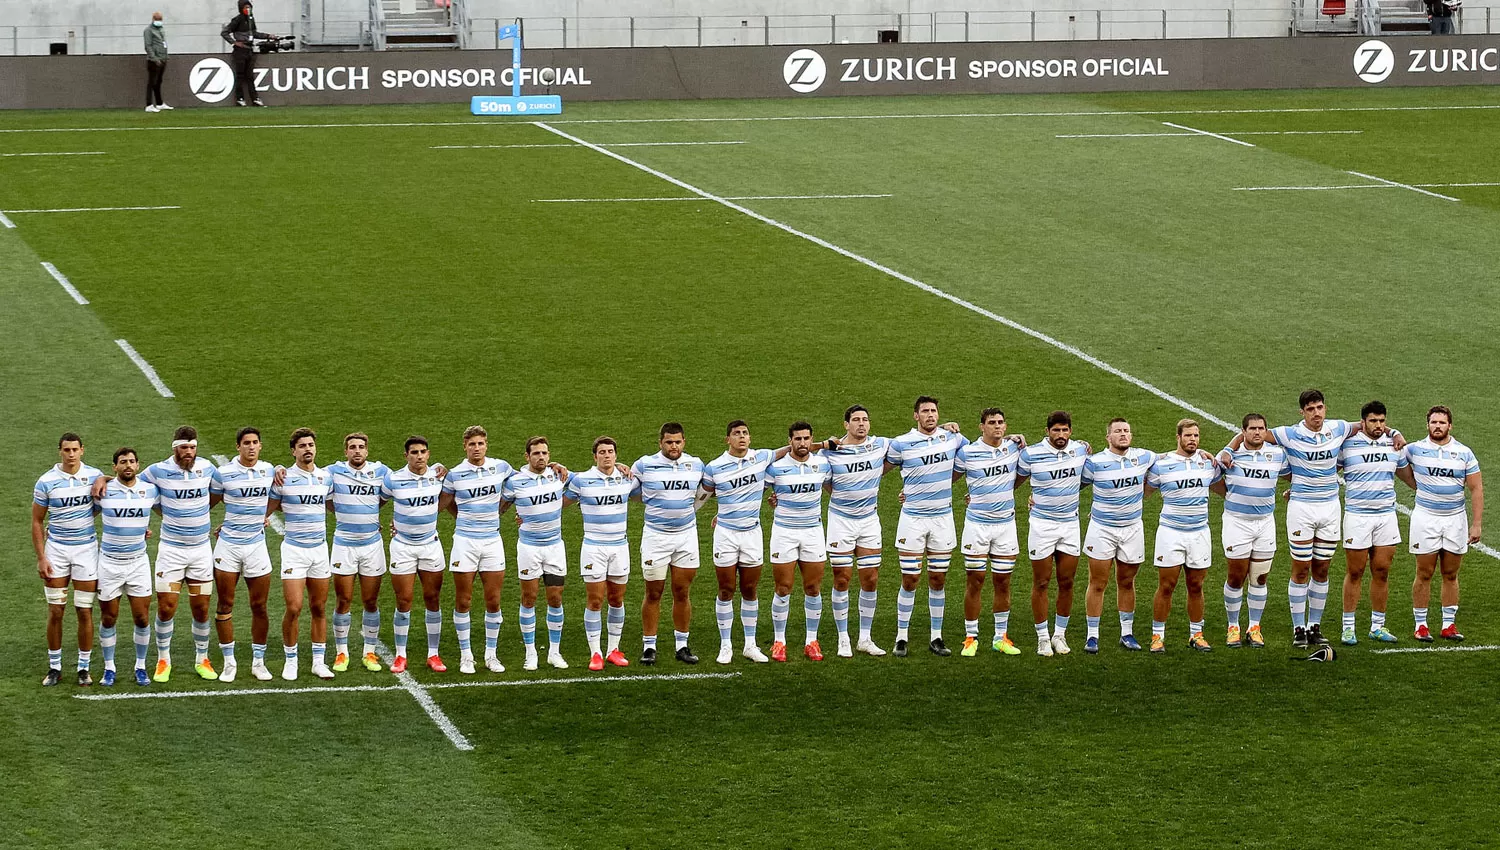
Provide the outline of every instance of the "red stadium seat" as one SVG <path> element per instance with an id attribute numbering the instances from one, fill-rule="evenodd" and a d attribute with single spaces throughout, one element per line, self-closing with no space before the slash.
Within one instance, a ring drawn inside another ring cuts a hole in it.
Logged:
<path id="1" fill-rule="evenodd" d="M 1347 8 L 1346 0 L 1322 0 L 1321 7 L 1321 14 L 1329 17 L 1332 19 L 1346 14 Z"/>

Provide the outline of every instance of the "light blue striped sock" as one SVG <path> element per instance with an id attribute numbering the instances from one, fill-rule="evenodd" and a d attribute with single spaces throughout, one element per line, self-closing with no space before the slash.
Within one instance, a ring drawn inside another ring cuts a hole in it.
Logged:
<path id="1" fill-rule="evenodd" d="M 1008 631 L 1009 610 L 1002 612 L 993 612 L 995 631 L 996 637 L 1007 635 Z"/>
<path id="2" fill-rule="evenodd" d="M 352 623 L 352 612 L 339 613 L 335 612 L 333 619 L 333 626 L 335 650 L 339 654 L 347 654 L 348 644 L 348 638 Z"/>
<path id="3" fill-rule="evenodd" d="M 485 645 L 487 654 L 493 654 L 497 651 L 499 634 L 503 619 L 503 615 L 500 611 L 492 612 L 486 611 L 484 616 L 485 632 Z"/>
<path id="4" fill-rule="evenodd" d="M 62 666 L 62 653 L 61 649 L 53 650 L 49 648 L 48 656 L 49 669 L 57 670 L 61 670 Z"/>
<path id="5" fill-rule="evenodd" d="M 381 615 L 378 610 L 373 612 L 369 611 L 362 611 L 362 624 L 361 635 L 363 647 L 362 653 L 374 652 L 374 646 L 379 640 L 379 635 L 381 624 Z"/>
<path id="6" fill-rule="evenodd" d="M 1268 601 L 1268 585 L 1257 585 L 1252 583 L 1248 586 L 1247 593 L 1248 625 L 1252 627 L 1259 625 Z"/>
<path id="7" fill-rule="evenodd" d="M 721 643 L 730 643 L 734 617 L 733 600 L 715 599 L 715 614 Z"/>
<path id="8" fill-rule="evenodd" d="M 1054 616 L 1054 624 L 1053 631 L 1054 635 L 1064 635 L 1070 620 L 1070 616 L 1059 615 Z"/>
<path id="9" fill-rule="evenodd" d="M 941 639 L 945 612 L 945 590 L 929 589 L 928 600 L 931 639 Z"/>
<path id="10" fill-rule="evenodd" d="M 1307 624 L 1306 612 L 1309 590 L 1309 584 L 1289 581 L 1288 585 L 1289 603 L 1291 617 L 1294 628 L 1304 628 Z"/>
<path id="11" fill-rule="evenodd" d="M 1090 616 L 1086 616 L 1087 637 L 1092 638 L 1098 638 L 1100 634 L 1100 629 L 1101 617 Z"/>
<path id="12" fill-rule="evenodd" d="M 1120 612 L 1119 616 L 1121 628 L 1121 633 L 1122 637 L 1126 635 L 1133 635 L 1134 612 Z"/>
<path id="13" fill-rule="evenodd" d="M 393 615 L 393 633 L 395 645 L 395 654 L 400 657 L 406 657 L 411 619 L 411 612 L 396 610 Z"/>
<path id="14" fill-rule="evenodd" d="M 833 589 L 831 593 L 832 610 L 837 634 L 842 638 L 846 638 L 848 634 L 848 625 L 850 604 L 849 603 L 849 591 Z"/>
<path id="15" fill-rule="evenodd" d="M 585 632 L 591 655 L 600 653 L 599 645 L 602 629 L 602 612 L 586 607 L 583 615 L 584 619 Z"/>
<path id="16" fill-rule="evenodd" d="M 99 637 L 105 669 L 110 670 L 115 669 L 115 659 L 117 636 L 117 629 L 113 626 L 101 627 Z"/>
<path id="17" fill-rule="evenodd" d="M 452 617 L 453 624 L 457 637 L 460 651 L 464 654 L 471 654 L 471 613 L 454 611 Z"/>
<path id="18" fill-rule="evenodd" d="M 523 644 L 528 647 L 534 646 L 535 640 L 536 618 L 535 608 L 522 605 L 519 609 L 519 616 L 520 628 Z"/>
<path id="19" fill-rule="evenodd" d="M 429 609 L 425 611 L 425 629 L 427 641 L 427 653 L 429 657 L 439 654 L 440 650 L 442 617 L 440 608 L 436 610 Z"/>
<path id="20" fill-rule="evenodd" d="M 1309 585 L 1307 620 L 1310 625 L 1321 625 L 1321 621 L 1326 605 L 1329 589 L 1329 582 L 1313 580 Z"/>
<path id="21" fill-rule="evenodd" d="M 607 619 L 606 623 L 608 636 L 607 648 L 611 652 L 618 648 L 620 640 L 622 636 L 625 619 L 625 610 L 623 606 L 609 606 L 607 613 Z"/>
<path id="22" fill-rule="evenodd" d="M 548 605 L 546 615 L 550 651 L 560 651 L 560 645 L 564 624 L 564 610 L 561 606 L 556 607 Z"/>
<path id="23" fill-rule="evenodd" d="M 135 667 L 145 669 L 150 641 L 150 626 L 142 627 L 136 626 L 133 631 L 135 650 Z"/>
<path id="24" fill-rule="evenodd" d="M 298 644 L 283 644 L 284 656 L 287 661 L 294 661 L 298 660 L 299 648 Z"/>
<path id="25" fill-rule="evenodd" d="M 916 595 L 914 590 L 908 590 L 901 588 L 898 592 L 897 617 L 897 640 L 908 640 L 909 626 L 915 604 Z"/>
<path id="26" fill-rule="evenodd" d="M 267 651 L 267 644 L 260 644 L 252 643 L 252 654 L 253 660 L 258 660 L 263 662 Z"/>
<path id="27" fill-rule="evenodd" d="M 823 606 L 823 599 L 821 593 L 813 596 L 804 596 L 804 613 L 806 628 L 806 634 L 805 643 L 811 643 L 818 640 L 818 632 L 820 625 Z"/>
<path id="28" fill-rule="evenodd" d="M 742 598 L 740 605 L 740 620 L 746 646 L 751 646 L 755 644 L 757 635 L 759 604 L 758 599 L 752 600 L 746 600 Z"/>
<path id="29" fill-rule="evenodd" d="M 777 594 L 773 596 L 772 612 L 774 639 L 777 643 L 785 643 L 785 634 L 790 605 L 790 596 Z"/>
<path id="30" fill-rule="evenodd" d="M 859 618 L 860 640 L 866 641 L 871 639 L 871 632 L 876 611 L 878 595 L 877 591 L 868 591 L 860 590 L 859 595 Z"/>
<path id="31" fill-rule="evenodd" d="M 170 665 L 170 657 L 171 645 L 175 628 L 175 619 L 163 621 L 159 619 L 156 622 L 156 641 L 159 660 L 166 659 Z"/>

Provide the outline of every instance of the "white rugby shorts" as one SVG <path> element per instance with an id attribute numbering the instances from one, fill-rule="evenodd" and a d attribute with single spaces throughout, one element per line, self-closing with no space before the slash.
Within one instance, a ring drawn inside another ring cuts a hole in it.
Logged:
<path id="1" fill-rule="evenodd" d="M 506 567 L 506 557 L 503 542 L 500 536 L 486 539 L 478 539 L 455 535 L 453 539 L 451 551 L 448 559 L 452 572 L 459 573 L 504 571 Z"/>
<path id="2" fill-rule="evenodd" d="M 148 553 L 142 552 L 130 558 L 118 559 L 101 554 L 99 559 L 98 580 L 98 601 L 107 602 L 120 598 L 122 594 L 132 597 L 150 597 L 152 590 L 152 573 Z"/>
<path id="3" fill-rule="evenodd" d="M 1086 556 L 1091 559 L 1106 560 L 1115 560 L 1123 564 L 1141 564 L 1145 559 L 1144 530 L 1140 521 L 1125 527 L 1110 526 L 1091 520 L 1084 541 L 1084 548 Z"/>
<path id="4" fill-rule="evenodd" d="M 1077 518 L 1061 521 L 1040 518 L 1033 514 L 1028 525 L 1028 548 L 1029 557 L 1034 560 L 1052 556 L 1054 552 L 1077 557 L 1080 553 L 1080 533 L 1079 522 Z"/>
<path id="5" fill-rule="evenodd" d="M 615 584 L 627 584 L 630 568 L 630 549 L 627 541 L 622 541 L 615 543 L 603 544 L 584 542 L 580 548 L 580 573 L 586 583 L 596 583 L 606 579 Z"/>
<path id="6" fill-rule="evenodd" d="M 1014 521 L 999 523 L 986 523 L 967 521 L 964 526 L 961 545 L 961 549 L 965 558 L 986 558 L 1005 557 L 1013 560 L 1019 553 L 1018 535 Z"/>
<path id="7" fill-rule="evenodd" d="M 945 515 L 921 517 L 902 512 L 899 518 L 896 534 L 896 548 L 898 552 L 919 553 L 951 553 L 957 546 L 957 537 L 954 519 L 951 513 Z"/>
<path id="8" fill-rule="evenodd" d="M 51 565 L 48 578 L 70 578 L 76 582 L 87 582 L 97 580 L 99 555 L 97 545 L 93 543 L 74 545 L 63 545 L 48 539 L 44 545 L 44 552 Z"/>
<path id="9" fill-rule="evenodd" d="M 662 581 L 667 578 L 669 566 L 673 566 L 685 569 L 697 569 L 699 565 L 698 539 L 696 525 L 684 529 L 668 532 L 646 528 L 641 536 L 640 549 L 643 575 L 646 581 Z"/>
<path id="10" fill-rule="evenodd" d="M 541 580 L 544 575 L 565 576 L 567 571 L 565 544 L 561 541 L 546 545 L 534 545 L 517 542 L 517 552 L 518 578 L 523 581 Z"/>
<path id="11" fill-rule="evenodd" d="M 773 523 L 770 538 L 770 559 L 773 564 L 806 563 L 821 563 L 827 561 L 827 550 L 822 525 L 806 528 L 787 528 Z"/>
<path id="12" fill-rule="evenodd" d="M 323 545 L 308 547 L 301 547 L 284 540 L 281 545 L 281 580 L 325 580 L 331 578 L 332 574 L 328 548 Z"/>
<path id="13" fill-rule="evenodd" d="M 829 552 L 841 554 L 851 553 L 857 548 L 877 551 L 882 549 L 882 528 L 878 513 L 859 519 L 851 519 L 830 511 L 828 515 L 827 528 L 827 548 Z"/>
<path id="14" fill-rule="evenodd" d="M 365 544 L 354 546 L 343 545 L 335 542 L 332 547 L 330 558 L 332 572 L 336 575 L 355 575 L 374 577 L 383 576 L 387 570 L 386 552 L 383 544 L 379 539 Z"/>
<path id="15" fill-rule="evenodd" d="M 410 575 L 419 570 L 426 572 L 441 572 L 444 568 L 444 555 L 440 543 L 437 539 L 421 544 L 412 544 L 393 538 L 390 543 L 389 569 L 392 575 Z"/>
<path id="16" fill-rule="evenodd" d="M 1288 502 L 1286 522 L 1289 543 L 1300 544 L 1310 544 L 1315 540 L 1337 543 L 1341 538 L 1341 505 L 1336 499 L 1322 502 L 1311 502 L 1294 498 Z"/>
<path id="17" fill-rule="evenodd" d="M 1225 511 L 1222 516 L 1221 542 L 1226 558 L 1237 560 L 1251 559 L 1253 555 L 1260 555 L 1269 560 L 1277 551 L 1277 537 L 1274 514 L 1248 515 Z"/>
<path id="18" fill-rule="evenodd" d="M 1346 512 L 1344 518 L 1344 542 L 1346 549 L 1365 550 L 1374 547 L 1395 546 L 1402 542 L 1396 512 L 1392 510 L 1382 514 L 1366 514 Z"/>
<path id="19" fill-rule="evenodd" d="M 211 582 L 213 578 L 213 557 L 210 545 L 206 541 L 196 546 L 179 546 L 163 543 L 159 546 L 155 568 L 156 583 L 158 591 L 164 586 L 175 583 L 197 584 Z"/>
<path id="20" fill-rule="evenodd" d="M 1183 566 L 1189 569 L 1199 570 L 1206 569 L 1211 565 L 1211 533 L 1207 527 L 1194 531 L 1183 531 L 1164 526 L 1158 526 L 1154 550 L 1154 562 L 1157 567 L 1165 568 Z"/>
<path id="21" fill-rule="evenodd" d="M 269 574 L 272 570 L 272 565 L 264 540 L 255 543 L 245 544 L 229 542 L 221 538 L 213 547 L 214 570 L 243 575 L 247 579 L 258 578 Z"/>
<path id="22" fill-rule="evenodd" d="M 758 525 L 752 530 L 734 530 L 725 528 L 721 525 L 715 525 L 712 544 L 712 557 L 715 568 L 727 568 L 742 565 L 748 567 L 758 567 L 762 565 L 764 557 L 763 529 Z"/>
<path id="23" fill-rule="evenodd" d="M 1467 553 L 1469 532 L 1468 517 L 1466 512 L 1438 516 L 1417 506 L 1411 514 L 1409 551 L 1413 554 L 1424 555 L 1442 550 L 1461 555 Z"/>

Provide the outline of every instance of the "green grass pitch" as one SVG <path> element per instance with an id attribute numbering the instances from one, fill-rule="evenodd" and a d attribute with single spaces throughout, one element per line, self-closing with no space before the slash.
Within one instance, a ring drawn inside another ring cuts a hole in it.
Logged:
<path id="1" fill-rule="evenodd" d="M 992 847 L 1061 846 L 1477 846 L 1494 840 L 1498 670 L 1493 652 L 1374 654 L 1367 642 L 1323 666 L 1290 662 L 1284 547 L 1271 578 L 1266 651 L 1188 652 L 1180 590 L 1163 658 L 1114 651 L 1115 623 L 1106 612 L 1103 655 L 1033 656 L 1025 561 L 1018 567 L 1011 630 L 1025 654 L 731 665 L 732 678 L 430 690 L 433 700 L 475 747 L 459 752 L 405 690 L 83 702 L 72 685 L 41 690 L 43 605 L 29 540 L 29 489 L 69 428 L 85 435 L 88 461 L 103 468 L 118 444 L 165 458 L 173 426 L 195 424 L 206 454 L 229 453 L 236 427 L 258 424 L 273 462 L 288 462 L 284 435 L 302 424 L 318 429 L 325 464 L 345 431 L 367 430 L 375 456 L 396 465 L 407 433 L 427 434 L 436 460 L 457 463 L 464 426 L 485 424 L 493 454 L 518 464 L 528 435 L 548 434 L 557 461 L 586 469 L 591 438 L 611 433 L 627 461 L 651 451 L 662 420 L 685 422 L 689 453 L 715 458 L 727 419 L 748 418 L 758 445 L 775 445 L 797 417 L 833 434 L 847 404 L 867 404 L 880 435 L 906 431 L 913 397 L 928 392 L 972 435 L 982 406 L 1003 405 L 1014 430 L 1039 438 L 1047 411 L 1070 408 L 1079 434 L 1100 446 L 1110 416 L 1130 417 L 1140 446 L 1168 448 L 1182 408 L 1064 350 L 716 202 L 539 203 L 543 199 L 688 197 L 684 189 L 585 147 L 472 147 L 554 145 L 564 140 L 527 122 L 474 122 L 458 106 L 9 114 L 0 129 L 0 153 L 96 151 L 104 155 L 0 158 L 0 207 L 17 227 L 0 231 L 0 718 L 0 843 L 9 846 Z M 1253 409 L 1291 423 L 1301 388 L 1323 387 L 1336 417 L 1380 397 L 1406 433 L 1420 435 L 1426 406 L 1446 402 L 1483 464 L 1500 457 L 1497 326 L 1500 97 L 1488 88 L 570 105 L 555 127 L 593 143 L 742 142 L 608 149 L 718 196 L 889 195 L 862 199 L 743 200 L 739 204 L 1077 349 L 1226 421 Z M 566 673 L 521 674 L 514 574 L 506 587 L 501 651 L 512 672 L 479 681 L 583 678 L 582 587 L 574 574 L 567 592 Z M 1466 558 L 1462 623 L 1472 645 L 1498 644 L 1496 559 L 1475 550 Z M 694 587 L 694 642 L 713 673 L 713 577 L 706 569 Z M 1411 557 L 1401 551 L 1393 573 L 1390 620 L 1409 648 Z M 1214 566 L 1207 581 L 1209 639 L 1224 636 L 1216 498 Z M 897 569 L 887 549 L 877 639 L 892 640 Z M 150 692 L 212 692 L 181 664 L 191 639 L 179 612 L 178 677 Z M 159 397 L 114 341 L 128 339 L 176 396 Z M 1368 183 L 1357 171 L 1457 200 L 1400 188 L 1236 191 Z M 639 573 L 630 584 L 625 649 L 639 654 Z M 91 302 L 78 306 L 38 264 L 53 262 Z M 962 633 L 958 575 L 947 594 L 950 644 Z M 17 210 L 172 205 L 155 211 L 36 213 Z M 390 686 L 391 676 L 356 671 L 333 684 Z M 895 476 L 881 493 L 887 537 L 895 525 Z M 1147 621 L 1154 576 L 1142 570 L 1137 621 Z M 1243 140 L 1169 135 L 1164 121 Z M 1205 422 L 1205 447 L 1217 450 L 1229 433 Z M 564 534 L 576 554 L 579 518 L 569 511 Z M 240 658 L 248 641 L 248 612 L 240 602 Z M 416 671 L 427 686 L 460 678 Z M 1327 623 L 1335 623 L 1340 554 Z M 927 627 L 920 593 L 913 635 Z"/>

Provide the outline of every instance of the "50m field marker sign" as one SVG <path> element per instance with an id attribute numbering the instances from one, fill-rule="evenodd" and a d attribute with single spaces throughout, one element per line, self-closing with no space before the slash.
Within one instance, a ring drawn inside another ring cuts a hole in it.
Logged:
<path id="1" fill-rule="evenodd" d="M 586 141 L 539 120 L 535 126 L 665 181 L 706 200 L 718 203 L 728 208 L 857 262 L 890 277 L 938 297 L 1058 349 L 1232 433 L 1240 431 L 1232 423 L 1055 337 L 999 314 L 849 250 L 736 203 L 727 197 L 716 195 L 616 152 Z M 1500 561 L 1500 552 L 1481 542 L 1471 547 Z M 1252 144 L 1199 130 L 1192 131 L 1253 148 Z M 1398 502 L 1397 510 L 1410 515 L 1410 509 Z M 1193 129 L 1172 124 L 1182 130 Z"/>

